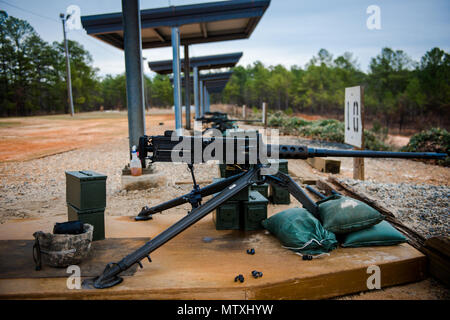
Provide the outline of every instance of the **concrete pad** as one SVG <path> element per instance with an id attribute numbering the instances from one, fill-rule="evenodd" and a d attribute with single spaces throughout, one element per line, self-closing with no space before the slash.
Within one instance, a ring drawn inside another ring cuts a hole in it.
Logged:
<path id="1" fill-rule="evenodd" d="M 143 174 L 139 176 L 123 175 L 121 177 L 122 184 L 122 188 L 128 191 L 133 190 L 142 190 L 157 187 L 164 186 L 168 184 L 166 175 L 162 172 L 155 172 L 157 173 Z"/>
<path id="2" fill-rule="evenodd" d="M 144 269 L 139 269 L 134 276 L 127 276 L 122 283 L 115 287 L 101 290 L 94 289 L 68 290 L 65 278 L 35 279 L 0 279 L 0 299 L 26 298 L 37 299 L 316 299 L 333 297 L 367 290 L 367 266 L 376 265 L 381 268 L 381 286 L 384 287 L 422 280 L 425 276 L 426 264 L 425 256 L 408 244 L 387 247 L 341 248 L 331 251 L 330 256 L 303 262 L 301 257 L 283 248 L 277 239 L 265 231 L 244 232 L 240 231 L 216 231 L 212 221 L 212 215 L 208 215 L 196 224 L 173 239 L 152 254 L 153 263 L 143 260 Z M 130 217 L 106 217 L 106 237 L 153 237 L 182 217 L 179 213 L 165 215 L 155 215 L 153 220 L 137 222 Z M 55 221 L 62 221 L 66 218 L 61 216 L 46 220 L 27 220 L 19 222 L 10 222 L 0 225 L 0 239 L 31 239 L 34 230 L 50 231 Z M 263 278 L 254 279 L 251 275 L 252 270 L 263 271 Z M 242 273 L 246 279 L 244 283 L 234 282 L 234 277 Z M 248 248 L 255 248 L 256 255 L 245 254 Z M 214 240 L 210 242 L 202 241 L 206 237 L 210 237 Z"/>

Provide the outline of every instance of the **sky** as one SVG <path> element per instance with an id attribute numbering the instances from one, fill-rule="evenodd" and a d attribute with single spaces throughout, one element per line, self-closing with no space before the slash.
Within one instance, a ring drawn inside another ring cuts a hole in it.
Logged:
<path id="1" fill-rule="evenodd" d="M 371 58 L 380 53 L 383 47 L 390 47 L 396 50 L 403 50 L 414 60 L 419 61 L 425 52 L 436 46 L 448 52 L 450 51 L 450 0 L 282 0 L 272 0 L 269 7 L 249 39 L 228 41 L 194 45 L 190 46 L 190 57 L 243 51 L 244 54 L 239 64 L 245 66 L 259 60 L 267 66 L 281 64 L 288 68 L 294 65 L 303 67 L 321 48 L 325 48 L 336 57 L 347 51 L 352 52 L 357 59 L 361 70 L 367 71 Z M 0 0 L 0 10 L 5 10 L 10 15 L 28 21 L 42 38 L 48 42 L 61 41 L 63 37 L 61 22 L 58 15 L 70 5 L 80 6 L 81 16 L 117 12 L 121 12 L 121 0 Z M 124 73 L 125 69 L 124 55 L 122 51 L 86 34 L 85 30 L 70 30 L 67 38 L 80 42 L 93 56 L 93 65 L 98 68 L 100 75 Z M 143 9 L 208 2 L 212 0 L 141 0 L 139 6 Z M 149 61 L 172 59 L 171 47 L 156 49 L 145 49 L 142 55 Z M 369 29 L 366 24 L 370 15 L 366 11 L 371 4 L 380 7 L 381 29 Z M 153 75 L 146 64 L 143 69 L 146 75 Z"/>

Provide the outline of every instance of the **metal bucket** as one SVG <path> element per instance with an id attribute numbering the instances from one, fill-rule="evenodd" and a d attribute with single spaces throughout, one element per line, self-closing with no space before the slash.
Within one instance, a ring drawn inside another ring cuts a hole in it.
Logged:
<path id="1" fill-rule="evenodd" d="M 36 270 L 40 270 L 42 262 L 47 265 L 54 267 L 66 267 L 70 265 L 79 264 L 87 255 L 90 249 L 92 240 L 94 227 L 89 224 L 83 224 L 84 232 L 80 234 L 73 235 L 69 234 L 59 234 L 45 233 L 41 231 L 36 232 L 32 235 L 35 237 L 35 243 L 33 247 L 33 258 L 36 264 Z"/>

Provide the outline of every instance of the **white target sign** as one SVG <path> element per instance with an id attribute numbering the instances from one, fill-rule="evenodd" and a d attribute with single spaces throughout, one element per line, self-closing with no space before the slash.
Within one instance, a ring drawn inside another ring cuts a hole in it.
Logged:
<path id="1" fill-rule="evenodd" d="M 362 102 L 362 90 L 361 86 L 345 88 L 345 143 L 356 147 L 361 148 L 363 139 Z"/>

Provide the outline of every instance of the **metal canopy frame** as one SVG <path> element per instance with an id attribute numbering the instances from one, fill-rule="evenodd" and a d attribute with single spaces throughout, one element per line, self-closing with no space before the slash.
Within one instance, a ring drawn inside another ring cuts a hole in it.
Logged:
<path id="1" fill-rule="evenodd" d="M 129 0 L 133 2 L 135 18 L 141 27 L 139 38 L 141 46 L 140 50 L 144 49 L 171 46 L 173 54 L 172 65 L 174 76 L 174 102 L 176 131 L 180 133 L 182 128 L 181 111 L 181 89 L 180 78 L 181 66 L 179 45 L 185 45 L 186 64 L 189 65 L 188 46 L 194 44 L 249 38 L 261 18 L 270 4 L 270 0 L 235 0 L 169 7 L 144 10 L 139 10 L 139 4 L 134 3 L 138 0 Z M 120 49 L 125 49 L 126 38 L 134 37 L 129 33 L 125 35 L 123 13 L 104 14 L 85 16 L 81 17 L 82 25 L 88 34 Z M 187 77 L 186 86 L 186 129 L 190 129 L 190 91 L 189 86 L 191 77 Z M 135 70 L 126 69 L 126 80 L 142 77 L 142 69 L 138 75 Z M 203 88 L 193 89 L 203 97 Z M 124 4 L 127 0 L 122 0 L 122 8 L 131 7 Z M 190 67 L 184 73 L 189 75 Z M 198 72 L 198 68 L 194 68 L 194 72 Z M 130 126 L 132 124 L 129 117 Z"/>
<path id="2" fill-rule="evenodd" d="M 185 106 L 190 105 L 190 96 L 188 97 L 190 93 L 190 83 L 194 83 L 194 102 L 196 113 L 196 117 L 199 117 L 202 112 L 201 110 L 205 110 L 204 106 L 204 102 L 208 103 L 209 99 L 209 94 L 207 99 L 200 99 L 198 95 L 202 92 L 204 96 L 206 94 L 199 89 L 200 85 L 199 81 L 206 80 L 204 75 L 199 75 L 199 70 L 206 70 L 224 68 L 232 68 L 238 63 L 243 54 L 242 52 L 195 57 L 189 59 L 187 64 L 190 65 L 186 69 L 193 71 L 194 75 L 188 83 L 183 78 L 181 82 L 185 89 L 186 101 Z M 173 73 L 173 60 L 163 60 L 150 62 L 148 64 L 151 70 L 159 74 L 164 75 Z M 184 74 L 188 74 L 184 69 L 184 59 L 181 59 L 180 64 Z M 226 82 L 220 90 L 216 88 L 214 93 L 220 92 L 224 89 Z M 219 73 L 225 76 L 227 82 L 230 76 L 226 77 L 227 73 Z M 212 91 L 207 88 L 208 93 L 212 93 Z M 205 108 L 209 110 L 209 105 L 207 104 Z M 186 114 L 186 119 L 191 116 Z M 190 110 L 186 108 L 186 112 L 190 112 Z M 217 72 L 213 75 L 220 75 Z"/>
<path id="3" fill-rule="evenodd" d="M 270 4 L 270 0 L 232 0 L 207 3 L 150 9 L 140 11 L 142 31 L 142 49 L 171 46 L 171 27 L 180 27 L 181 39 L 181 45 L 187 45 L 220 41 L 242 39 L 249 38 L 259 21 Z M 82 16 L 81 21 L 88 34 L 108 43 L 120 49 L 124 48 L 122 13 L 111 13 L 98 15 Z"/>
<path id="4" fill-rule="evenodd" d="M 189 65 L 190 63 L 190 72 L 194 71 L 194 68 L 197 67 L 199 71 L 204 70 L 216 69 L 225 68 L 230 68 L 235 67 L 243 55 L 242 51 L 234 53 L 214 55 L 194 57 L 190 58 Z M 157 73 L 162 75 L 169 74 L 173 73 L 172 64 L 172 60 L 163 60 L 159 61 L 148 62 L 148 65 L 151 70 Z M 184 59 L 181 59 L 180 63 L 182 71 L 184 69 Z"/>
<path id="5" fill-rule="evenodd" d="M 210 111 L 210 93 L 219 93 L 223 91 L 225 87 L 232 75 L 232 71 L 227 71 L 229 72 L 211 73 L 198 75 L 190 78 L 190 82 L 194 81 L 194 94 L 199 94 L 198 105 L 196 100 L 196 117 L 202 117 L 205 113 Z M 182 87 L 186 83 L 184 75 L 181 79 Z M 171 82 L 174 83 L 174 78 L 171 78 Z"/>
<path id="6" fill-rule="evenodd" d="M 217 81 L 207 82 L 206 84 L 206 88 L 209 93 L 221 93 L 225 88 L 228 82 L 227 80 L 219 80 Z"/>

